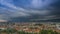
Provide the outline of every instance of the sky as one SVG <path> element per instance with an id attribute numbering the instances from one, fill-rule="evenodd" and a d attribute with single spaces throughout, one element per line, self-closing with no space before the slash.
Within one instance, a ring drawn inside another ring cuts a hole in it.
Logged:
<path id="1" fill-rule="evenodd" d="M 39 21 L 44 20 L 49 20 L 56 19 L 60 19 L 60 0 L 0 0 L 0 20 L 4 21 L 5 19 L 5 21 L 14 20 L 13 18 L 16 18 L 16 21 L 18 17 L 19 17 L 21 21 L 22 16 L 24 18 L 22 20 L 25 20 L 25 18 L 31 20 L 41 20 Z"/>

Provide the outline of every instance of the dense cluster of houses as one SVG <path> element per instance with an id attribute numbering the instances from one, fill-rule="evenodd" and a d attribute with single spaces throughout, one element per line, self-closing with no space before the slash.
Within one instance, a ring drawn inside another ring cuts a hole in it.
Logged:
<path id="1" fill-rule="evenodd" d="M 18 23 L 10 24 L 6 24 L 2 23 L 1 25 L 0 23 L 0 29 L 5 30 L 3 29 L 11 28 L 15 29 L 19 31 L 23 31 L 32 33 L 32 32 L 36 33 L 41 32 L 39 31 L 44 29 L 47 30 L 51 30 L 55 31 L 60 32 L 60 23 Z"/>

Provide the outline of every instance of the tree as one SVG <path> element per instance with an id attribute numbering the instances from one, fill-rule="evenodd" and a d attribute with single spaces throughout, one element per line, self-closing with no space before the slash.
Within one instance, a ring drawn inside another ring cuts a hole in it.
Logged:
<path id="1" fill-rule="evenodd" d="M 9 28 L 9 29 L 6 30 L 8 34 L 12 33 L 10 34 L 12 34 L 16 32 L 17 32 L 17 30 Z"/>
<path id="2" fill-rule="evenodd" d="M 41 30 L 39 34 L 60 34 L 58 32 L 51 30 Z"/>

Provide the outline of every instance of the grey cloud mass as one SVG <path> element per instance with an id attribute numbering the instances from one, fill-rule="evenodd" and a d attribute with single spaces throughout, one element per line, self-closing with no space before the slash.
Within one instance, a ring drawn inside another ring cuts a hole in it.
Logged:
<path id="1" fill-rule="evenodd" d="M 41 20 L 47 20 L 48 21 L 48 20 L 54 20 L 55 19 L 55 20 L 57 19 L 59 21 L 58 19 L 60 19 L 60 0 L 29 0 L 28 2 L 27 0 L 22 1 L 22 0 L 19 1 L 19 0 L 0 0 L 0 20 L 12 20 L 12 21 L 17 21 L 18 20 L 18 21 L 27 21 L 28 20 L 28 21 L 31 21 L 32 20 L 33 21 L 33 20 L 38 20 L 38 21 L 41 21 Z M 26 3 L 24 4 L 24 3 Z M 27 4 L 28 3 L 28 4 Z M 26 5 L 25 5 L 26 4 Z"/>

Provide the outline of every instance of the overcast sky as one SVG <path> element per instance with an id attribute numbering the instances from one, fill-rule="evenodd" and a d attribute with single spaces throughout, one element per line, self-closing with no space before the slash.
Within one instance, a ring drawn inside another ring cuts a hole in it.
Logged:
<path id="1" fill-rule="evenodd" d="M 30 17 L 28 18 L 35 16 L 37 16 L 38 15 L 40 20 L 45 20 L 56 19 L 60 19 L 60 0 L 0 0 L 0 20 L 12 20 L 10 18 L 24 17 Z"/>

